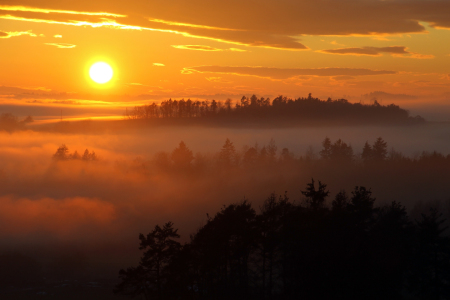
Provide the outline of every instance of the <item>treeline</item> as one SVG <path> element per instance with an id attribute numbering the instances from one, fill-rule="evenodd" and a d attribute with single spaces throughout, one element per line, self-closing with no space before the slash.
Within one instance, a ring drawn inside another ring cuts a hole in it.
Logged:
<path id="1" fill-rule="evenodd" d="M 419 116 L 411 117 L 407 111 L 394 104 L 386 105 L 381 105 L 375 100 L 373 104 L 351 103 L 344 99 L 333 100 L 329 98 L 325 101 L 312 97 L 310 93 L 307 98 L 290 99 L 284 96 L 278 96 L 272 100 L 263 97 L 259 98 L 255 95 L 249 97 L 243 96 L 240 101 L 234 103 L 230 98 L 225 101 L 207 100 L 203 101 L 187 99 L 175 100 L 170 99 L 163 101 L 159 104 L 154 103 L 135 107 L 125 112 L 125 118 L 130 120 L 175 119 L 179 121 L 188 119 L 192 121 L 220 124 L 230 122 L 251 123 L 255 122 L 263 124 L 268 124 L 272 122 L 282 125 L 309 124 L 321 124 L 328 122 L 343 124 L 377 123 L 382 124 L 412 124 L 421 123 L 425 120 Z"/>
<path id="2" fill-rule="evenodd" d="M 282 196 L 270 195 L 257 212 L 247 201 L 225 206 L 214 216 L 209 216 L 205 224 L 192 234 L 189 242 L 182 245 L 177 240 L 180 236 L 171 221 L 161 227 L 157 225 L 148 235 L 139 234 L 140 250 L 144 251 L 138 266 L 119 271 L 120 283 L 116 286 L 114 293 L 133 296 L 141 295 L 146 299 L 351 299 L 450 299 L 450 239 L 444 235 L 445 221 L 435 209 L 431 209 L 417 220 L 410 219 L 404 207 L 397 202 L 382 206 L 376 206 L 370 189 L 357 185 L 349 195 L 343 189 L 333 197 L 331 203 L 326 202 L 330 195 L 326 185 L 312 180 L 303 192 L 304 202 L 292 202 L 286 194 Z"/>
<path id="3" fill-rule="evenodd" d="M 11 132 L 17 130 L 19 130 L 24 129 L 25 125 L 34 121 L 32 117 L 28 116 L 22 120 L 21 120 L 16 116 L 10 113 L 4 113 L 0 114 L 0 130 L 3 130 Z"/>
<path id="4" fill-rule="evenodd" d="M 195 154 L 182 140 L 172 152 L 159 151 L 149 161 L 139 157 L 134 160 L 134 164 L 141 169 L 153 169 L 159 171 L 184 171 L 191 172 L 224 169 L 254 169 L 283 167 L 300 167 L 306 164 L 326 167 L 332 165 L 348 168 L 355 167 L 361 167 L 400 166 L 404 167 L 411 166 L 418 167 L 428 165 L 433 166 L 450 167 L 450 154 L 446 155 L 435 151 L 431 152 L 424 151 L 420 154 L 410 157 L 406 156 L 392 148 L 388 151 L 388 144 L 383 138 L 379 137 L 372 143 L 366 142 L 360 152 L 355 153 L 352 146 L 341 139 L 337 139 L 333 142 L 327 137 L 323 140 L 321 150 L 316 152 L 310 147 L 304 154 L 299 155 L 286 148 L 279 149 L 273 138 L 265 145 L 244 146 L 241 150 L 236 149 L 233 142 L 227 139 L 220 150 L 214 154 L 210 155 L 199 153 Z"/>
<path id="5" fill-rule="evenodd" d="M 76 149 L 73 153 L 70 153 L 68 147 L 64 144 L 62 144 L 52 156 L 54 160 L 75 160 L 92 161 L 96 161 L 99 159 L 98 158 L 94 151 L 91 152 L 87 149 L 86 148 L 83 154 L 84 155 L 80 155 Z"/>

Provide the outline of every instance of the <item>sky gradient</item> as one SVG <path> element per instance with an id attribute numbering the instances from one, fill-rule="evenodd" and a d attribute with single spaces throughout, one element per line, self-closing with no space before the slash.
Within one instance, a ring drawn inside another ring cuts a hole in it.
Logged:
<path id="1" fill-rule="evenodd" d="M 382 90 L 386 103 L 414 103 L 424 105 L 445 104 L 450 97 L 450 2 L 445 0 L 321 0 L 317 1 L 265 0 L 256 2 L 248 0 L 232 1 L 199 0 L 185 1 L 136 0 L 126 1 L 60 1 L 0 0 L 0 104 L 3 109 L 17 110 L 18 114 L 53 115 L 61 109 L 70 110 L 72 114 L 82 116 L 120 115 L 124 108 L 154 100 L 173 98 L 211 99 L 222 100 L 229 98 L 236 100 L 245 94 L 275 97 L 280 94 L 292 97 L 305 96 L 309 93 L 321 98 L 346 98 L 353 102 L 371 101 L 370 93 Z M 105 61 L 113 67 L 114 77 L 110 83 L 103 85 L 96 84 L 88 76 L 89 66 L 98 61 Z"/>

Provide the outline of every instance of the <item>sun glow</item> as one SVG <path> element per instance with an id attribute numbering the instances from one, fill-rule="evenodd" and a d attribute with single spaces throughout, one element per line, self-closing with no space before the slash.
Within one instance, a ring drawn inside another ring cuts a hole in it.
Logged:
<path id="1" fill-rule="evenodd" d="M 89 74 L 91 79 L 97 83 L 102 84 L 109 82 L 113 76 L 113 70 L 110 65 L 104 62 L 97 62 L 90 67 Z"/>

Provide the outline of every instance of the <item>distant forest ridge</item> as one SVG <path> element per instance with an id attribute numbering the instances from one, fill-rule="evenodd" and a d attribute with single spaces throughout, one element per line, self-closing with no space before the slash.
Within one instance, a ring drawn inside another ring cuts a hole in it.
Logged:
<path id="1" fill-rule="evenodd" d="M 339 124 L 417 124 L 425 121 L 421 116 L 410 116 L 408 111 L 394 104 L 382 105 L 375 99 L 372 104 L 352 103 L 345 99 L 332 100 L 331 98 L 324 100 L 312 97 L 311 92 L 306 98 L 302 97 L 294 99 L 280 95 L 272 100 L 263 97 L 259 98 L 255 95 L 248 97 L 244 96 L 235 103 L 230 99 L 224 101 L 208 100 L 165 100 L 158 104 L 154 103 L 135 107 L 131 110 L 126 109 L 125 118 L 131 120 L 169 119 L 190 120 L 187 122 L 214 123 L 228 123 L 226 122 L 269 124 L 273 123 L 290 125 L 332 123 Z"/>

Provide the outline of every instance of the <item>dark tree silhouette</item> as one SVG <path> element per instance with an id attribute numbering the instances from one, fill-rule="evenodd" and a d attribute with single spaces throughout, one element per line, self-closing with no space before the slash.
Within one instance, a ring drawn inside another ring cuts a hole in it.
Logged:
<path id="1" fill-rule="evenodd" d="M 384 106 L 375 101 L 370 105 L 364 105 L 360 103 L 351 103 L 344 99 L 333 100 L 330 98 L 325 101 L 312 97 L 311 92 L 307 98 L 291 99 L 281 95 L 275 98 L 271 104 L 270 99 L 263 97 L 259 98 L 255 95 L 248 97 L 244 95 L 233 107 L 230 98 L 223 103 L 215 100 L 195 101 L 181 99 L 179 101 L 170 99 L 163 101 L 158 105 L 153 103 L 148 105 L 137 106 L 131 111 L 126 110 L 125 117 L 131 120 L 146 120 L 162 118 L 168 118 L 180 120 L 187 118 L 194 118 L 201 119 L 206 124 L 216 123 L 223 124 L 259 124 L 267 126 L 268 124 L 291 125 L 328 122 L 342 124 L 368 124 L 375 123 L 388 124 L 392 123 L 409 124 L 416 124 L 424 121 L 420 116 L 410 117 L 407 111 L 393 104 Z"/>
<path id="2" fill-rule="evenodd" d="M 450 279 L 450 240 L 444 233 L 446 228 L 440 214 L 435 210 L 423 215 L 421 220 L 415 223 L 411 222 L 404 206 L 395 201 L 383 206 L 375 206 L 375 200 L 370 189 L 360 186 L 355 187 L 349 198 L 344 190 L 338 191 L 330 205 L 325 205 L 325 200 L 329 195 L 326 185 L 319 182 L 319 188 L 312 179 L 303 194 L 307 199 L 306 204 L 290 202 L 286 193 L 281 197 L 271 194 L 263 203 L 258 215 L 247 201 L 225 206 L 213 217 L 208 216 L 207 222 L 192 235 L 189 243 L 182 246 L 174 240 L 179 237 L 170 221 L 162 229 L 158 226 L 146 236 L 140 234 L 141 250 L 145 251 L 139 266 L 120 271 L 119 276 L 122 282 L 116 286 L 116 293 L 134 296 L 142 295 L 147 299 L 264 299 L 368 299 L 372 300 L 387 299 L 448 299 Z"/>
<path id="3" fill-rule="evenodd" d="M 313 210 L 317 210 L 323 208 L 324 206 L 325 201 L 329 194 L 329 191 L 326 190 L 326 184 L 322 184 L 319 180 L 319 185 L 317 190 L 316 191 L 314 179 L 312 179 L 310 184 L 308 182 L 307 187 L 305 191 L 301 191 L 301 192 L 306 198 L 306 200 L 308 204 Z"/>
<path id="4" fill-rule="evenodd" d="M 332 145 L 331 146 L 331 154 L 330 156 L 331 160 L 335 161 L 344 162 L 348 162 L 352 160 L 353 158 L 353 151 L 352 147 L 344 142 L 340 139 L 339 139 Z"/>
<path id="5" fill-rule="evenodd" d="M 139 250 L 145 250 L 138 267 L 120 271 L 119 276 L 122 282 L 117 285 L 114 292 L 118 294 L 130 295 L 134 296 L 142 294 L 147 299 L 157 298 L 158 299 L 165 299 L 164 285 L 169 281 L 170 273 L 167 272 L 169 263 L 178 254 L 181 249 L 180 243 L 174 240 L 180 237 L 176 229 L 173 228 L 173 223 L 169 222 L 162 227 L 156 225 L 153 231 L 146 236 L 139 234 L 140 244 Z"/>
<path id="6" fill-rule="evenodd" d="M 413 272 L 410 281 L 412 289 L 416 292 L 420 299 L 448 299 L 450 296 L 450 238 L 442 235 L 449 227 L 443 225 L 445 221 L 440 213 L 435 209 L 431 209 L 428 215 L 422 213 L 422 219 L 417 223 L 418 243 L 413 258 Z"/>
<path id="7" fill-rule="evenodd" d="M 387 156 L 387 143 L 380 137 L 378 138 L 377 138 L 372 147 L 372 156 L 374 160 L 379 161 L 385 160 Z"/>
<path id="8" fill-rule="evenodd" d="M 61 160 L 65 160 L 69 158 L 69 151 L 68 147 L 64 144 L 62 144 L 57 150 L 55 154 L 53 156 L 54 159 Z"/>
<path id="9" fill-rule="evenodd" d="M 210 218 L 206 224 L 192 237 L 192 248 L 194 252 L 194 272 L 199 275 L 198 283 L 199 294 L 204 296 L 208 295 L 208 298 L 223 299 L 233 298 L 242 299 L 247 299 L 249 295 L 250 281 L 250 255 L 255 246 L 256 233 L 254 221 L 255 219 L 255 212 L 248 202 L 244 201 L 239 204 L 233 204 L 223 208 L 214 218 Z"/>

